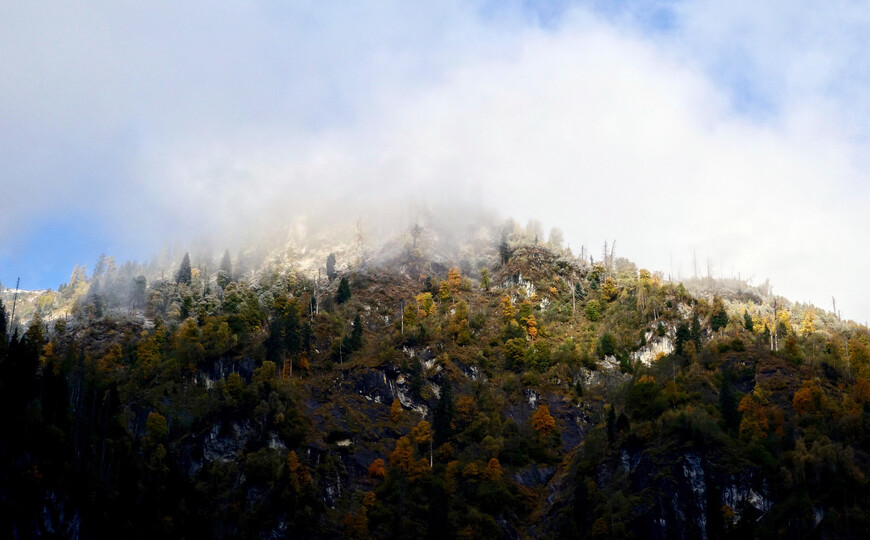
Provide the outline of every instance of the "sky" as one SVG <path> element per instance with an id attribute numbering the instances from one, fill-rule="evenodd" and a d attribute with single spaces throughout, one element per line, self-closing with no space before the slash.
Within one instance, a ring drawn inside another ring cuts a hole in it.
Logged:
<path id="1" fill-rule="evenodd" d="M 187 243 L 208 233 L 229 240 L 242 231 L 265 230 L 316 203 L 342 202 L 353 208 L 387 198 L 452 196 L 477 201 L 521 222 L 533 218 L 560 229 L 576 253 L 581 245 L 597 255 L 605 240 L 617 242 L 616 252 L 641 266 L 686 278 L 693 274 L 693 258 L 716 275 L 740 275 L 756 284 L 770 279 L 776 294 L 828 308 L 834 296 L 843 316 L 865 323 L 870 316 L 870 252 L 868 246 L 870 190 L 870 3 L 857 1 L 806 2 L 608 1 L 499 1 L 163 2 L 90 1 L 4 2 L 0 12 L 0 283 L 31 289 L 53 287 L 68 280 L 74 264 L 93 264 L 101 252 L 122 260 L 147 260 L 166 243 Z"/>

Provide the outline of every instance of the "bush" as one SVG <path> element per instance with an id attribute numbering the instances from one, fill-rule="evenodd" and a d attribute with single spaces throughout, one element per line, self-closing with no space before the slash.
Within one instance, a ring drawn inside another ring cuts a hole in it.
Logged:
<path id="1" fill-rule="evenodd" d="M 601 306 L 598 301 L 593 299 L 588 302 L 585 308 L 585 312 L 586 318 L 590 321 L 595 322 L 599 320 L 601 315 Z"/>

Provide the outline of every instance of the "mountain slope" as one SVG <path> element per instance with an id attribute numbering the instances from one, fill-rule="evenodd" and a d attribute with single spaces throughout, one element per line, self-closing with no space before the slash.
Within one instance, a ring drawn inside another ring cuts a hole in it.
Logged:
<path id="1" fill-rule="evenodd" d="M 349 261 L 352 248 L 342 248 L 334 278 L 315 270 L 332 250 L 296 244 L 267 256 L 259 266 L 221 282 L 214 265 L 195 265 L 189 280 L 148 279 L 115 269 L 75 283 L 69 317 L 35 317 L 24 336 L 4 336 L 0 362 L 4 424 L 0 467 L 2 520 L 22 535 L 241 537 L 549 537 L 558 536 L 692 538 L 736 535 L 856 537 L 866 526 L 870 383 L 870 332 L 810 306 L 789 303 L 746 285 L 705 283 L 703 289 L 674 284 L 621 258 L 591 264 L 520 229 L 469 228 L 463 241 L 424 225 L 381 246 L 360 249 L 360 261 Z"/>

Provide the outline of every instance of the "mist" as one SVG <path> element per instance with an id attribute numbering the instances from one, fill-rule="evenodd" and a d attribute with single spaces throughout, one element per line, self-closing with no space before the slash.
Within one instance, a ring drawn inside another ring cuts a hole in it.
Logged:
<path id="1" fill-rule="evenodd" d="M 845 318 L 870 319 L 869 255 L 863 246 L 870 224 L 865 210 L 870 199 L 866 153 L 870 108 L 867 10 L 836 3 L 821 16 L 811 4 L 766 11 L 739 3 L 626 4 L 608 10 L 588 3 L 540 5 L 451 2 L 412 7 L 398 2 L 268 4 L 155 3 L 136 8 L 100 3 L 0 7 L 0 65 L 9 76 L 0 80 L 0 164 L 3 192 L 0 226 L 9 233 L 0 240 L 0 278 L 7 286 L 19 274 L 36 289 L 64 282 L 74 264 L 93 261 L 100 252 L 145 260 L 168 244 L 215 254 L 288 241 L 295 235 L 363 223 L 378 239 L 411 226 L 423 208 L 439 209 L 449 223 L 477 212 L 561 229 L 570 248 L 597 254 L 604 241 L 617 241 L 616 252 L 644 267 L 685 279 L 699 272 L 771 281 L 775 293 L 828 308 L 834 295 Z M 67 268 L 65 276 L 38 274 L 52 260 Z"/>

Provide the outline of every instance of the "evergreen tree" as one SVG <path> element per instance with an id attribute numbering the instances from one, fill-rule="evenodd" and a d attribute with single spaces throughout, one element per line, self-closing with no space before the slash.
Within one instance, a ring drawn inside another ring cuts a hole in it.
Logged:
<path id="1" fill-rule="evenodd" d="M 455 413 L 451 386 L 449 380 L 445 377 L 442 381 L 440 387 L 440 396 L 433 414 L 433 426 L 435 430 L 435 445 L 439 446 L 451 436 L 452 432 L 451 424 Z"/>
<path id="2" fill-rule="evenodd" d="M 716 332 L 720 329 L 725 327 L 728 322 L 728 318 L 723 301 L 719 297 L 715 297 L 713 301 L 713 313 L 710 320 L 713 332 Z"/>
<path id="3" fill-rule="evenodd" d="M 421 398 L 421 393 L 423 385 L 422 365 L 419 360 L 415 358 L 412 362 L 411 367 L 411 371 L 409 385 L 410 390 L 412 395 L 417 398 Z"/>
<path id="4" fill-rule="evenodd" d="M 737 401 L 734 391 L 733 377 L 730 370 L 723 368 L 720 387 L 719 400 L 719 406 L 725 428 L 732 432 L 736 431 L 740 420 Z"/>
<path id="5" fill-rule="evenodd" d="M 499 251 L 500 257 L 502 264 L 506 264 L 509 260 L 511 255 L 507 238 L 507 236 L 503 234 L 500 241 L 499 246 Z"/>
<path id="6" fill-rule="evenodd" d="M 229 251 L 226 249 L 222 258 L 217 276 L 217 285 L 223 289 L 231 282 L 233 281 L 232 276 L 232 264 Z"/>
<path id="7" fill-rule="evenodd" d="M 192 278 L 192 274 L 190 261 L 189 254 L 186 252 L 179 268 L 176 274 L 175 279 L 176 283 L 184 283 L 190 285 Z"/>
<path id="8" fill-rule="evenodd" d="M 694 343 L 697 351 L 701 351 L 701 328 L 699 318 L 697 314 L 694 314 L 691 326 L 690 335 L 691 339 Z"/>
<path id="9" fill-rule="evenodd" d="M 353 324 L 353 329 L 350 338 L 349 347 L 351 351 L 356 351 L 361 349 L 363 343 L 362 330 L 362 325 L 361 320 L 359 314 L 357 314 L 354 319 Z"/>
<path id="10" fill-rule="evenodd" d="M 336 303 L 342 304 L 349 300 L 351 296 L 351 292 L 348 281 L 346 277 L 342 277 L 339 284 L 338 290 L 336 296 Z"/>
<path id="11" fill-rule="evenodd" d="M 691 341 L 691 332 L 689 328 L 685 323 L 681 323 L 678 327 L 676 332 L 676 336 L 675 351 L 677 355 L 683 355 L 683 347 L 685 343 Z"/>
<path id="12" fill-rule="evenodd" d="M 745 329 L 751 332 L 755 331 L 754 330 L 754 323 L 751 316 L 749 315 L 748 311 L 744 310 L 744 325 Z"/>

